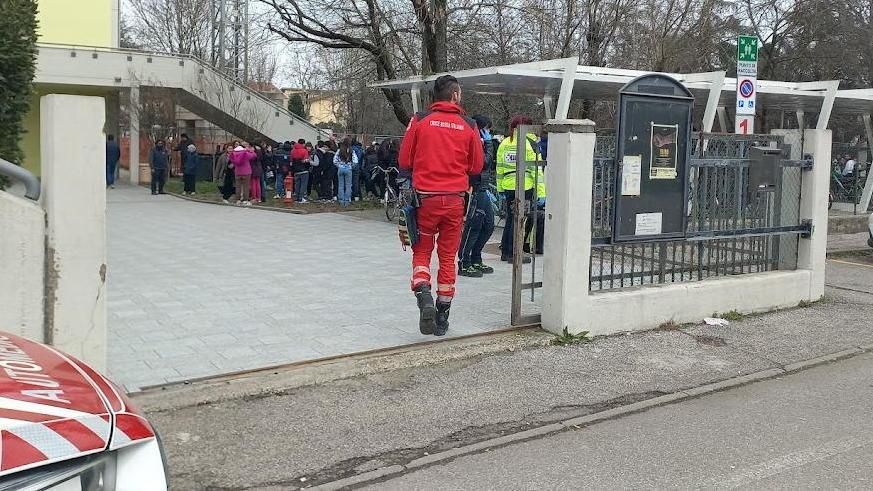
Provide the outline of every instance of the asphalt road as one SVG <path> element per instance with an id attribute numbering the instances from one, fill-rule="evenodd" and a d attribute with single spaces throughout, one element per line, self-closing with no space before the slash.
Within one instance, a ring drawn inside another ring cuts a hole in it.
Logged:
<path id="1" fill-rule="evenodd" d="M 369 489 L 568 489 L 663 488 L 820 489 L 870 489 L 873 485 L 873 371 L 873 353 L 802 372 L 679 403 L 560 434 L 454 460 L 372 485 Z"/>

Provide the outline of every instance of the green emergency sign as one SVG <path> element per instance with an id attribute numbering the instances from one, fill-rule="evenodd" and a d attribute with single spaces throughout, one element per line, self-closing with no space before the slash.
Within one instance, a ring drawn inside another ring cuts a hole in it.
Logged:
<path id="1" fill-rule="evenodd" d="M 738 40 L 737 44 L 738 48 L 737 55 L 737 60 L 740 61 L 756 62 L 758 58 L 758 38 L 754 36 L 738 36 Z"/>

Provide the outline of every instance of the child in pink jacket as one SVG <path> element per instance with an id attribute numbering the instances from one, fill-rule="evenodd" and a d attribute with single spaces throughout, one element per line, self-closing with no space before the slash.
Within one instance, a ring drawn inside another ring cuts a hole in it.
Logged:
<path id="1" fill-rule="evenodd" d="M 250 195 L 250 186 L 252 171 L 251 162 L 257 158 L 255 150 L 245 141 L 242 146 L 237 146 L 230 154 L 229 159 L 233 166 L 235 177 L 235 182 L 237 193 L 238 205 L 251 206 Z"/>

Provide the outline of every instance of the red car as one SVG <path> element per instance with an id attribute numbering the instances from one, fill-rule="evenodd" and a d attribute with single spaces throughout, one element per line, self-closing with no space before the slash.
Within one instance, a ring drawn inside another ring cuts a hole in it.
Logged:
<path id="1" fill-rule="evenodd" d="M 157 433 L 144 416 L 113 383 L 84 363 L 51 347 L 0 331 L 0 491 L 15 489 L 36 490 L 167 490 L 165 462 Z"/>

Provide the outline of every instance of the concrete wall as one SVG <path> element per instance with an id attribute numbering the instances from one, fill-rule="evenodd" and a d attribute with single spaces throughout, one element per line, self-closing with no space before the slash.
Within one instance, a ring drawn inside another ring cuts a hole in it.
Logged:
<path id="1" fill-rule="evenodd" d="M 546 176 L 550 196 L 545 233 L 550 239 L 545 243 L 542 324 L 549 331 L 559 333 L 565 328 L 572 333 L 587 331 L 595 335 L 653 328 L 664 322 L 692 322 L 714 313 L 735 310 L 748 313 L 795 306 L 801 301 L 820 300 L 824 291 L 824 275 L 827 234 L 827 194 L 830 166 L 830 130 L 807 130 L 804 135 L 804 153 L 813 154 L 814 168 L 802 174 L 800 218 L 813 221 L 813 232 L 809 238 L 799 238 L 796 270 L 743 275 L 684 283 L 637 287 L 616 291 L 590 293 L 588 288 L 591 247 L 591 199 L 593 172 L 594 126 L 590 121 L 550 121 L 546 128 L 549 132 L 549 171 Z"/>
<path id="2" fill-rule="evenodd" d="M 41 99 L 41 137 L 43 200 L 47 216 L 46 241 L 46 341 L 102 370 L 106 369 L 106 248 L 105 137 L 103 133 L 105 113 L 104 98 L 66 95 L 47 95 Z"/>
<path id="3" fill-rule="evenodd" d="M 45 215 L 41 207 L 35 202 L 4 192 L 0 191 L 0 263 L 0 329 L 43 342 L 43 300 L 45 221 Z"/>

